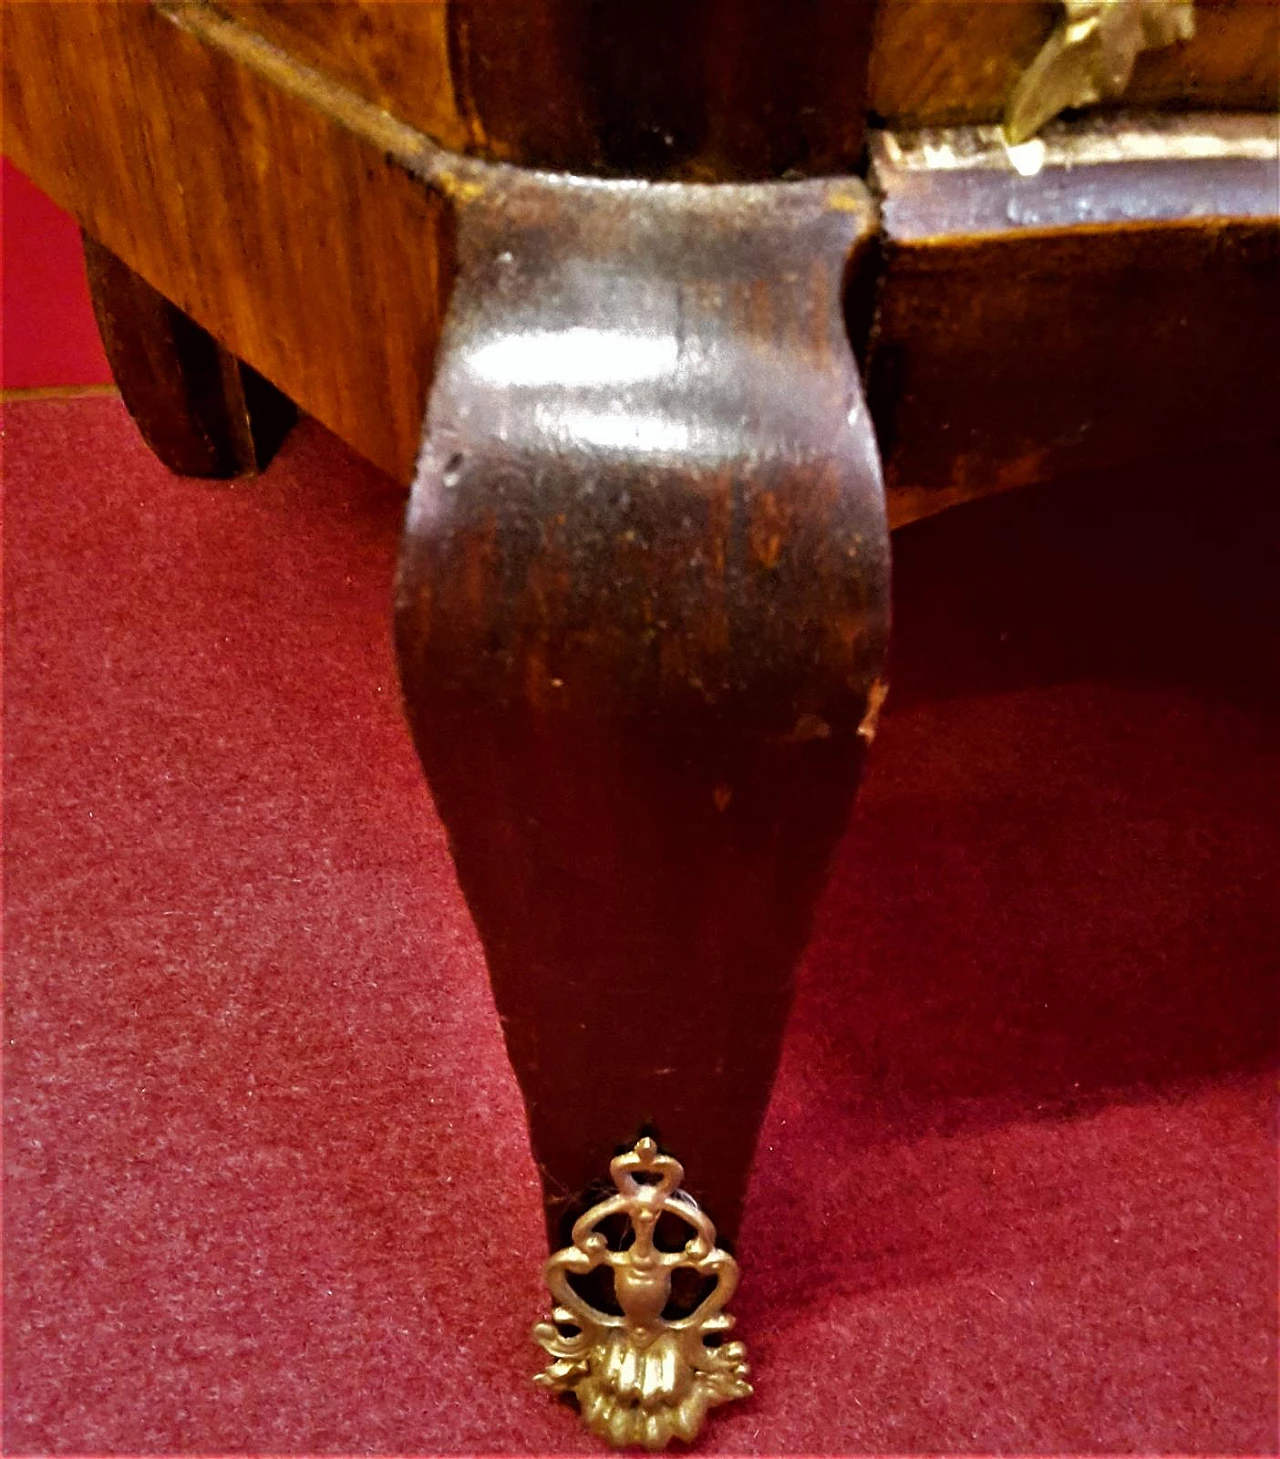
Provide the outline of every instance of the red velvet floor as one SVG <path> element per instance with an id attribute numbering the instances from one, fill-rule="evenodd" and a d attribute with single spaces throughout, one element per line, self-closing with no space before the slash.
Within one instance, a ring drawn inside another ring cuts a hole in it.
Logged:
<path id="1" fill-rule="evenodd" d="M 171 479 L 149 457 L 114 399 L 12 405 L 7 422 L 6 1452 L 594 1452 L 570 1415 L 532 1390 L 540 1231 L 533 1171 L 476 940 L 400 718 L 386 615 L 399 495 L 316 426 L 302 426 L 262 482 L 228 489 Z M 1280 840 L 1275 477 L 1190 466 L 1181 476 L 1041 489 L 949 515 L 898 534 L 896 695 L 808 957 L 739 1249 L 746 1277 L 735 1307 L 753 1359 L 758 1396 L 714 1420 L 705 1452 L 1264 1453 L 1277 1448 L 1275 1070 Z"/>

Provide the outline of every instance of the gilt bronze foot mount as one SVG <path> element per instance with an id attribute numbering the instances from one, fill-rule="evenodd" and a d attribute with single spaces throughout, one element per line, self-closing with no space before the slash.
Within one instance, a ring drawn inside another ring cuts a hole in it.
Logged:
<path id="1" fill-rule="evenodd" d="M 675 1436 L 688 1442 L 698 1437 L 709 1408 L 751 1395 L 744 1343 L 722 1341 L 735 1322 L 723 1309 L 737 1288 L 738 1268 L 733 1256 L 718 1247 L 714 1224 L 682 1189 L 683 1167 L 647 1137 L 610 1164 L 617 1193 L 593 1206 L 574 1225 L 571 1244 L 553 1255 L 546 1266 L 546 1282 L 557 1304 L 550 1320 L 535 1327 L 534 1338 L 554 1360 L 534 1381 L 553 1393 L 573 1393 L 589 1430 L 617 1446 L 639 1446 L 659 1451 Z M 586 1278 L 603 1269 L 611 1275 L 615 1312 L 601 1310 L 570 1279 Z M 673 1277 L 686 1273 L 710 1287 L 682 1317 Z M 679 1234 L 663 1242 L 663 1217 Z"/>

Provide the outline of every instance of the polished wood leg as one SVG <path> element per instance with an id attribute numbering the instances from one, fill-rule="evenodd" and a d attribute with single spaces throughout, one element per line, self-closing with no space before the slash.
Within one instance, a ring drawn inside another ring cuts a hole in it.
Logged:
<path id="1" fill-rule="evenodd" d="M 85 233 L 83 241 L 92 302 L 109 364 L 126 406 L 151 450 L 169 469 L 180 475 L 224 479 L 257 473 L 271 459 L 297 415 L 290 401 L 248 366 L 224 349 L 204 330 L 95 239 Z"/>
<path id="2" fill-rule="evenodd" d="M 608 1182 L 610 1160 L 647 1132 L 684 1164 L 686 1188 L 732 1242 L 815 900 L 849 813 L 879 702 L 887 625 L 888 547 L 878 457 L 844 323 L 873 214 L 857 183 L 649 188 L 500 174 L 459 212 L 459 274 L 442 342 L 398 574 L 397 644 L 411 725 L 483 943 L 511 1058 L 524 1093 L 553 1247 Z"/>

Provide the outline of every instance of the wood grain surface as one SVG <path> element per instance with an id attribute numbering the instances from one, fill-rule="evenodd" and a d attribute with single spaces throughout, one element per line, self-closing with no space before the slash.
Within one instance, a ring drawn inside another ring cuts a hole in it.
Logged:
<path id="1" fill-rule="evenodd" d="M 451 205 L 427 183 L 429 140 L 344 86 L 199 6 L 188 30 L 141 4 L 10 5 L 5 11 L 5 151 L 137 273 L 330 428 L 405 484 L 411 481 L 442 313 L 452 274 Z M 1256 438 L 1273 413 L 1259 408 L 1257 380 L 1267 380 L 1274 358 L 1266 280 L 1278 224 L 1274 172 L 1238 170 L 1228 141 L 1220 169 L 1159 146 L 1128 162 L 1122 146 L 1099 172 L 1097 158 L 1029 176 L 953 166 L 944 144 L 939 165 L 914 170 L 884 166 L 891 139 L 882 133 L 875 149 L 889 227 L 870 391 L 886 449 L 891 517 L 896 523 L 990 490 L 1053 476 L 1089 460 L 1127 459 L 1194 436 L 1202 445 Z M 1091 219 L 1072 244 L 1063 198 L 1086 198 L 1102 176 L 1114 211 Z M 1208 182 L 1225 199 L 1211 218 L 1202 207 Z M 1241 4 L 1221 13 L 1254 23 L 1259 16 Z M 1272 138 L 1263 116 L 1242 123 Z M 1120 140 L 1144 123 L 1117 123 Z M 1015 209 L 992 224 L 991 207 Z"/>
<path id="2" fill-rule="evenodd" d="M 483 150 L 485 138 L 465 90 L 455 86 L 449 39 L 449 14 L 444 0 L 259 0 L 225 0 L 220 10 L 273 42 L 298 61 L 336 78 L 361 96 L 417 128 L 451 151 Z"/>
<path id="3" fill-rule="evenodd" d="M 222 8 L 306 63 L 325 71 L 449 148 L 497 160 L 581 171 L 717 180 L 850 170 L 859 155 L 866 117 L 864 89 L 873 0 L 781 5 L 775 0 L 647 0 L 641 5 L 600 5 L 594 0 L 408 0 L 364 0 L 336 5 L 293 0 L 234 0 Z"/>
<path id="4" fill-rule="evenodd" d="M 347 0 L 337 5 L 306 0 L 233 0 L 224 7 L 307 63 L 339 77 L 361 94 L 456 150 L 538 164 L 604 168 L 618 149 L 617 164 L 699 176 L 728 168 L 734 176 L 785 171 L 849 171 L 857 164 L 862 117 L 851 113 L 863 64 L 858 4 L 757 0 L 648 0 L 640 6 L 599 7 L 582 0 L 535 4 L 504 0 Z M 879 0 L 870 62 L 869 105 L 874 118 L 889 125 L 946 125 L 998 121 L 1018 78 L 1062 14 L 1053 0 Z M 1194 40 L 1141 55 L 1122 105 L 1147 108 L 1274 109 L 1280 102 L 1280 4 L 1275 0 L 1199 0 Z M 601 28 L 604 11 L 626 12 L 627 35 Z"/>
<path id="5" fill-rule="evenodd" d="M 879 680 L 888 627 L 888 542 L 878 458 L 843 320 L 844 289 L 875 223 L 868 193 L 852 181 L 716 189 L 581 182 L 522 175 L 461 207 L 458 274 L 408 517 L 397 588 L 397 638 L 409 720 L 485 950 L 507 1045 L 526 1100 L 553 1246 L 563 1242 L 617 1153 L 649 1130 L 686 1165 L 686 1186 L 732 1240 L 814 904 L 846 821 L 882 694 Z"/>
<path id="6" fill-rule="evenodd" d="M 993 492 L 1149 457 L 1218 448 L 1264 449 L 1280 444 L 1280 417 L 1274 406 L 1280 315 L 1280 220 L 1277 216 L 1278 141 L 1266 117 L 1185 117 L 1144 124 L 1106 122 L 1051 128 L 1034 175 L 1021 176 L 998 139 L 972 130 L 875 136 L 872 179 L 883 200 L 883 275 L 867 380 L 897 525 Z"/>

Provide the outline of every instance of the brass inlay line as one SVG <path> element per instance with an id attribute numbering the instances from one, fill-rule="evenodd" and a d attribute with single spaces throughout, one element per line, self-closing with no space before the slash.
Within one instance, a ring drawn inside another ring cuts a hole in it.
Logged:
<path id="1" fill-rule="evenodd" d="M 119 396 L 118 387 L 113 384 L 96 383 L 92 384 L 5 388 L 0 391 L 0 403 L 18 403 L 47 400 L 66 400 L 113 396 Z"/>
<path id="2" fill-rule="evenodd" d="M 152 0 L 153 7 L 185 32 L 213 48 L 222 51 L 284 91 L 321 110 L 336 123 L 376 147 L 408 171 L 425 179 L 431 178 L 444 152 L 429 137 L 325 74 L 302 63 L 269 40 L 218 10 L 204 0 Z"/>

